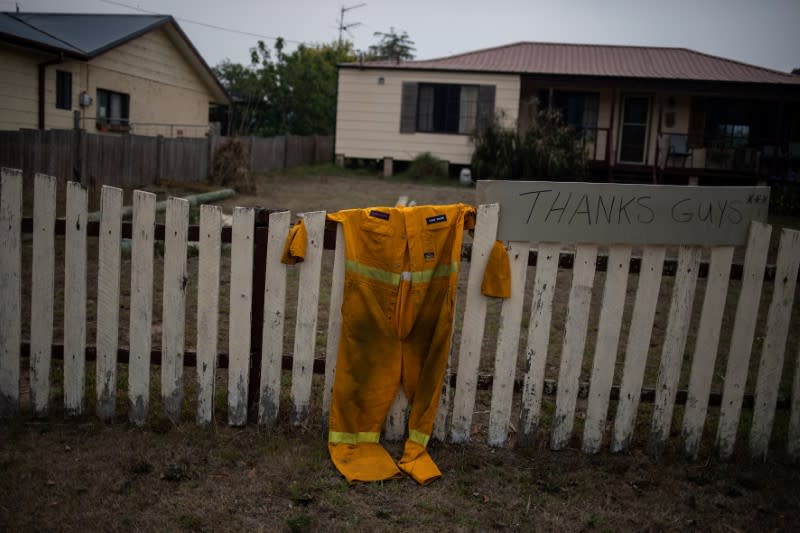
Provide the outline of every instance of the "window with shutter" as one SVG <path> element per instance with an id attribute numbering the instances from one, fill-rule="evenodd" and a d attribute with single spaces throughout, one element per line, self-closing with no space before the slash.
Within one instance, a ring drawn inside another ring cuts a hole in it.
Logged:
<path id="1" fill-rule="evenodd" d="M 56 70 L 56 108 L 60 109 L 71 110 L 72 108 L 72 73 L 67 71 Z"/>
<path id="2" fill-rule="evenodd" d="M 491 119 L 494 113 L 494 104 L 495 86 L 488 86 L 432 83 L 404 82 L 402 88 L 402 99 L 400 132 L 405 133 L 421 132 L 434 133 L 472 134 L 487 116 Z"/>

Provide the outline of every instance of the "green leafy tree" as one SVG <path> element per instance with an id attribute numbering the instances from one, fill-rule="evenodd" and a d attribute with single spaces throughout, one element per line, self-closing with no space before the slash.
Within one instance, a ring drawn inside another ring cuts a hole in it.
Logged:
<path id="1" fill-rule="evenodd" d="M 414 51 L 415 53 L 414 41 L 410 40 L 407 32 L 397 33 L 392 26 L 388 32 L 374 32 L 374 37 L 380 37 L 380 42 L 376 45 L 371 45 L 368 49 L 366 60 L 393 60 L 397 62 L 414 59 Z"/>
<path id="2" fill-rule="evenodd" d="M 251 50 L 251 64 L 247 67 L 227 62 L 218 65 L 215 70 L 221 81 L 237 100 L 234 113 L 236 125 L 241 125 L 240 134 L 277 135 L 287 133 L 304 135 L 311 134 L 331 134 L 335 127 L 337 64 L 356 60 L 351 43 L 301 45 L 291 52 L 286 51 L 284 40 L 279 38 L 271 50 L 262 40 Z"/>

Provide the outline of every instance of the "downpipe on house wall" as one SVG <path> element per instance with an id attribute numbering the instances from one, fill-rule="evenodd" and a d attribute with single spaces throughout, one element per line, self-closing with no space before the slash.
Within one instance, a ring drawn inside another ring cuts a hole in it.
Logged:
<path id="1" fill-rule="evenodd" d="M 45 114 L 46 104 L 45 106 L 46 83 L 46 70 L 48 66 L 50 66 L 62 63 L 64 59 L 63 53 L 60 53 L 57 58 L 46 61 L 38 64 L 38 129 L 44 130 L 46 125 Z"/>

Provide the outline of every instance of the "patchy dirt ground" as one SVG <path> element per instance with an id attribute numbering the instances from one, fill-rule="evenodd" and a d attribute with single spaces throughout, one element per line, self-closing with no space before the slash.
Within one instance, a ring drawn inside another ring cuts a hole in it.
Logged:
<path id="1" fill-rule="evenodd" d="M 672 456 L 659 465 L 642 454 L 587 456 L 572 448 L 561 452 L 494 450 L 478 444 L 463 446 L 432 444 L 431 451 L 445 477 L 424 488 L 407 479 L 367 485 L 347 486 L 329 462 L 319 429 L 266 434 L 256 429 L 200 428 L 187 424 L 176 427 L 163 423 L 136 429 L 120 424 L 109 426 L 88 420 L 35 422 L 0 426 L 4 436 L 0 445 L 0 530 L 113 531 L 148 530 L 231 531 L 472 531 L 489 530 L 512 531 L 786 531 L 796 529 L 800 515 L 800 471 L 777 463 L 751 464 L 746 462 L 686 464 Z M 389 444 L 390 453 L 399 454 L 399 445 Z"/>
<path id="2" fill-rule="evenodd" d="M 306 430 L 290 429 L 283 412 L 279 431 L 268 434 L 254 427 L 235 429 L 225 426 L 225 372 L 218 374 L 217 424 L 204 429 L 193 425 L 192 372 L 187 368 L 183 423 L 177 426 L 159 417 L 159 368 L 151 375 L 151 416 L 144 428 L 132 428 L 125 423 L 126 375 L 121 367 L 118 385 L 118 417 L 108 426 L 90 418 L 65 421 L 59 408 L 64 396 L 59 388 L 60 364 L 54 361 L 50 419 L 26 418 L 0 425 L 0 531 L 37 530 L 222 530 L 508 530 L 512 531 L 649 530 L 775 531 L 796 529 L 800 519 L 800 468 L 780 460 L 785 441 L 778 437 L 772 442 L 773 456 L 766 464 L 752 464 L 740 446 L 732 463 L 710 461 L 716 413 L 710 412 L 701 463 L 686 463 L 673 445 L 659 463 L 641 453 L 649 425 L 649 407 L 642 406 L 631 454 L 587 456 L 578 451 L 584 405 L 579 401 L 573 446 L 562 452 L 547 451 L 547 421 L 555 400 L 545 397 L 539 446 L 530 450 L 494 450 L 484 446 L 490 397 L 488 391 L 479 392 L 473 429 L 476 443 L 464 446 L 434 443 L 431 450 L 445 477 L 428 487 L 418 487 L 410 480 L 348 487 L 330 464 L 319 424 L 318 394 L 312 408 L 312 426 Z M 296 212 L 394 204 L 401 194 L 420 203 L 475 202 L 475 189 L 364 176 L 344 176 L 309 168 L 306 172 L 260 177 L 256 195 L 235 197 L 221 203 L 227 210 L 237 205 L 292 209 Z M 570 273 L 560 272 L 556 291 L 552 346 L 545 377 L 557 377 Z M 664 278 L 645 385 L 654 385 L 668 311 L 671 278 Z M 604 274 L 597 273 L 582 381 L 588 381 Z M 196 258 L 190 257 L 187 302 L 187 350 L 195 345 Z M 160 346 L 161 290 L 164 258 L 155 255 L 153 347 Z M 89 241 L 89 344 L 93 344 L 96 289 L 96 242 Z M 491 372 L 499 324 L 494 309 L 487 324 L 481 371 Z M 123 257 L 120 344 L 126 346 L 130 257 Z M 285 346 L 289 354 L 293 340 L 293 312 L 297 289 L 296 271 L 290 269 Z M 326 251 L 321 294 L 320 335 L 324 340 L 332 254 Z M 796 302 L 788 354 L 799 353 L 800 307 Z M 229 257 L 223 257 L 220 308 L 227 307 Z M 167 184 L 152 189 L 161 196 L 206 188 Z M 782 394 L 789 392 L 796 360 L 788 355 L 782 379 Z M 93 364 L 87 365 L 87 412 L 93 412 Z M 786 411 L 777 414 L 775 435 L 784 435 L 788 417 Z M 731 328 L 736 298 L 728 299 L 724 332 Z M 55 343 L 63 336 L 63 315 L 57 303 Z M 226 313 L 221 314 L 220 350 L 227 349 Z M 713 384 L 717 388 L 724 373 L 724 357 L 720 356 Z M 626 317 L 630 316 L 636 279 L 630 278 Z M 56 280 L 57 300 L 63 297 L 63 268 Z M 783 218 L 775 223 L 800 228 L 799 219 Z M 755 369 L 762 339 L 758 339 L 751 367 Z M 681 388 L 688 383 L 688 365 L 684 361 Z M 730 335 L 723 335 L 720 353 L 726 353 Z M 536 269 L 530 268 L 527 289 L 530 293 Z M 693 323 L 698 322 L 701 300 L 698 295 Z M 397 457 L 400 445 L 388 443 L 389 450 Z M 324 358 L 324 342 L 318 344 L 317 358 Z M 523 320 L 527 325 L 530 303 L 526 304 Z M 686 352 L 691 355 L 694 337 L 690 337 Z M 527 328 L 523 326 L 521 344 L 524 349 Z M 617 383 L 623 362 L 617 361 Z M 757 331 L 765 326 L 764 311 Z M 742 430 L 750 421 L 745 411 Z"/>

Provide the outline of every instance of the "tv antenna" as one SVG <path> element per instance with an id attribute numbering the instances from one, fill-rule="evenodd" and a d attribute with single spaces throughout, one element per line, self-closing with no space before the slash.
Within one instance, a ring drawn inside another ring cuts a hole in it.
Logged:
<path id="1" fill-rule="evenodd" d="M 366 6 L 366 3 L 360 3 L 360 4 L 349 6 L 342 6 L 340 12 L 340 17 L 338 23 L 338 29 L 339 31 L 338 44 L 340 48 L 342 44 L 342 32 L 344 31 L 349 33 L 349 29 L 361 25 L 361 22 L 345 23 L 344 21 L 345 13 L 354 9 Z"/>

